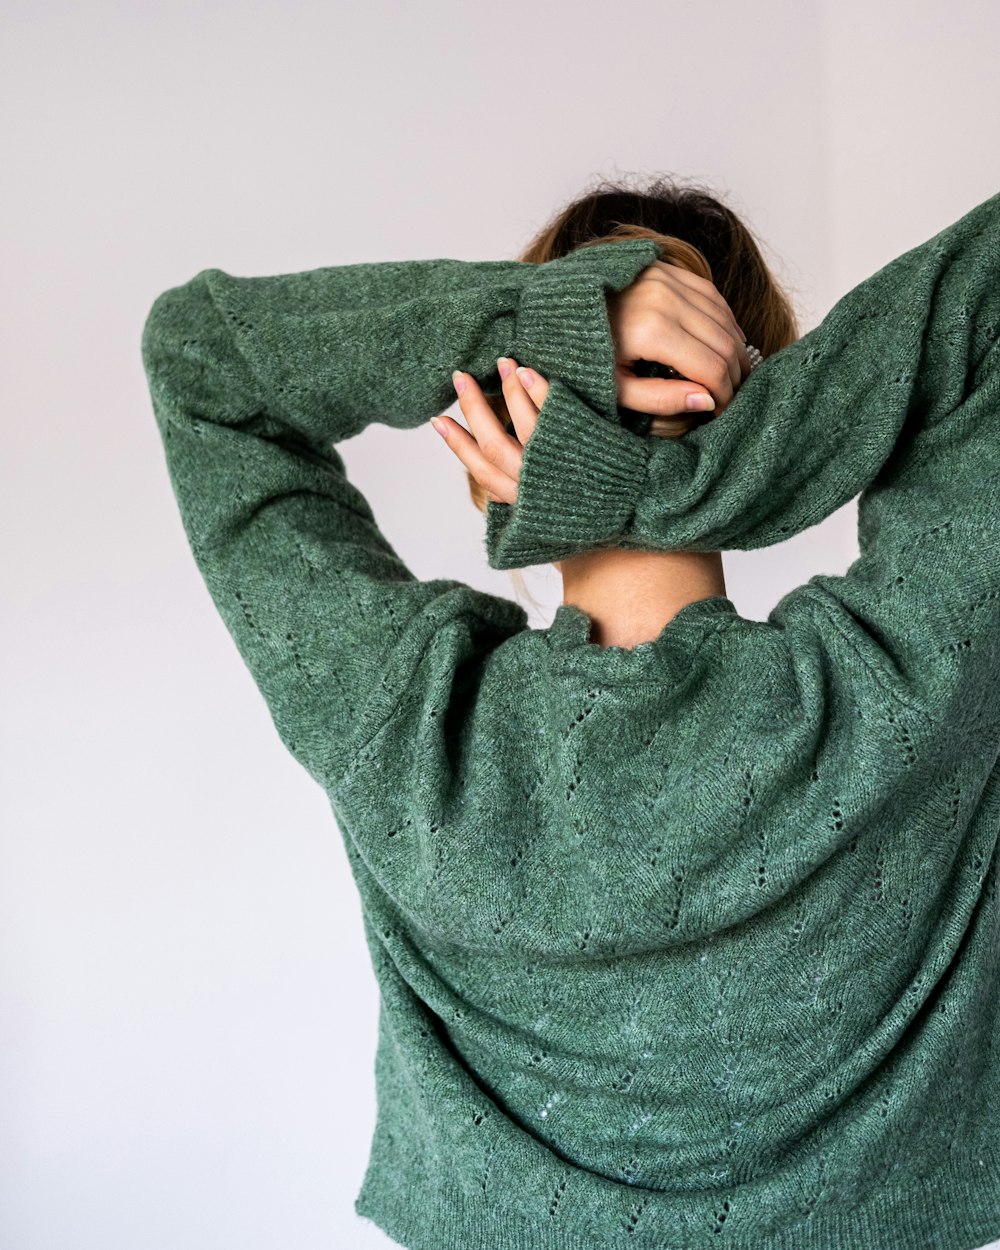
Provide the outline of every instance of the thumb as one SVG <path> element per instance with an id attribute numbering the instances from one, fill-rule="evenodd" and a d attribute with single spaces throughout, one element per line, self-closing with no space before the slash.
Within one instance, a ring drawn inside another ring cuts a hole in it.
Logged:
<path id="1" fill-rule="evenodd" d="M 693 411 L 712 411 L 716 408 L 715 400 L 704 387 L 686 380 L 672 379 L 640 378 L 617 371 L 617 389 L 619 406 L 654 416 L 670 416 L 683 415 Z M 689 397 L 696 397 L 695 405 L 689 406 Z"/>

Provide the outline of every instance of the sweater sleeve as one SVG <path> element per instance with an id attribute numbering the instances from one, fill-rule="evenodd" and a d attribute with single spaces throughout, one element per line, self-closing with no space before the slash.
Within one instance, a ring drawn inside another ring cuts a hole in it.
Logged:
<path id="1" fill-rule="evenodd" d="M 924 707 L 962 699 L 982 682 L 995 682 L 1000 660 L 1000 206 L 997 193 L 918 246 L 898 256 L 844 295 L 816 328 L 764 361 L 744 382 L 721 415 L 675 440 L 642 436 L 592 410 L 556 376 L 525 449 L 515 504 L 489 503 L 486 540 L 489 563 L 496 569 L 530 565 L 601 547 L 699 551 L 764 548 L 810 528 L 858 495 L 859 556 L 843 577 L 818 573 L 783 599 L 769 618 L 780 625 L 794 612 L 812 611 L 820 630 L 839 629 L 871 665 L 900 680 Z"/>
<path id="2" fill-rule="evenodd" d="M 142 357 L 172 486 L 195 561 L 288 750 L 327 789 L 365 742 L 402 706 L 419 709 L 422 699 L 447 704 L 457 671 L 526 626 L 521 606 L 450 579 L 418 580 L 380 531 L 366 498 L 348 478 L 336 444 L 376 422 L 412 429 L 454 402 L 452 370 L 470 371 L 487 391 L 500 391 L 495 358 L 506 353 L 564 376 L 591 410 L 613 412 L 612 347 L 604 307 L 605 291 L 626 286 L 654 255 L 644 240 L 589 248 L 544 265 L 507 261 L 470 262 L 448 259 L 346 265 L 263 277 L 236 277 L 213 267 L 158 296 L 142 332 Z M 420 482 L 414 480 L 412 507 L 419 507 Z"/>

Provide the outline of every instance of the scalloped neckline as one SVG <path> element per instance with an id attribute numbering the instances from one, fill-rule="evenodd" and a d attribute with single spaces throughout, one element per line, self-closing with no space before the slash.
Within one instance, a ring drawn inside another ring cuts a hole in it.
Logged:
<path id="1" fill-rule="evenodd" d="M 589 640 L 593 621 L 588 613 L 575 604 L 559 603 L 551 624 L 545 631 L 552 648 L 565 662 L 605 673 L 626 676 L 661 675 L 671 659 L 689 660 L 709 635 L 724 625 L 741 619 L 735 604 L 727 595 L 713 595 L 687 603 L 673 615 L 655 638 L 630 647 L 615 645 L 606 646 Z"/>

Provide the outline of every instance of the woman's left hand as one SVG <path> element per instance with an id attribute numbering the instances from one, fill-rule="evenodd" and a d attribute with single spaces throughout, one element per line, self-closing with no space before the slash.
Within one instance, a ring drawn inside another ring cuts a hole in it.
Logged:
<path id="1" fill-rule="evenodd" d="M 524 369 L 519 375 L 516 360 L 507 357 L 497 359 L 505 403 L 517 434 L 517 439 L 507 433 L 475 379 L 469 373 L 454 373 L 461 411 L 469 425 L 469 431 L 446 414 L 432 419 L 432 423 L 451 449 L 492 501 L 513 504 L 516 500 L 523 449 L 535 428 L 538 415 L 549 389 L 549 383 L 535 369 Z"/>

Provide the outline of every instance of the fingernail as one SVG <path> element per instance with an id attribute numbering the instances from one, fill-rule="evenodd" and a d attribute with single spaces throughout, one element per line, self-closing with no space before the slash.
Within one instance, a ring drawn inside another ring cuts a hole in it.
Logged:
<path id="1" fill-rule="evenodd" d="M 712 396 L 703 392 L 689 393 L 686 400 L 686 406 L 688 410 L 700 410 L 705 411 L 714 409 L 716 405 Z"/>
<path id="2" fill-rule="evenodd" d="M 516 371 L 518 377 L 520 381 L 525 388 L 529 388 L 535 384 L 536 378 L 533 372 L 529 369 L 523 366 L 519 366 Z"/>
<path id="3" fill-rule="evenodd" d="M 439 418 L 433 417 L 435 418 L 431 418 L 431 423 L 436 432 L 444 438 L 447 438 L 447 431 L 443 422 L 441 422 Z"/>
<path id="4" fill-rule="evenodd" d="M 505 357 L 501 357 L 497 359 L 498 369 L 501 379 L 506 379 L 511 370 L 510 361 Z"/>
<path id="5" fill-rule="evenodd" d="M 461 394 L 466 385 L 466 380 L 463 373 L 458 370 L 454 370 L 452 376 L 453 384 L 457 394 Z"/>

